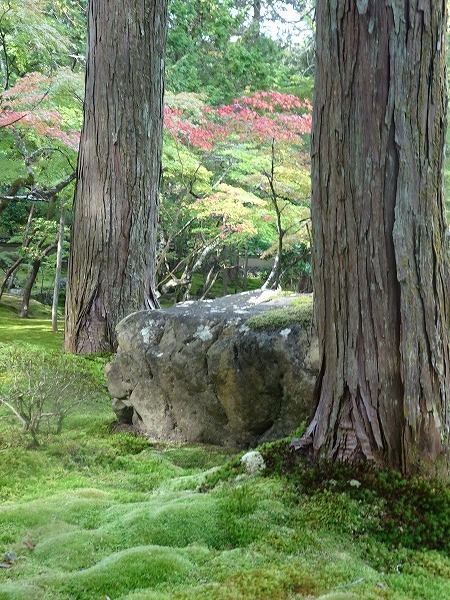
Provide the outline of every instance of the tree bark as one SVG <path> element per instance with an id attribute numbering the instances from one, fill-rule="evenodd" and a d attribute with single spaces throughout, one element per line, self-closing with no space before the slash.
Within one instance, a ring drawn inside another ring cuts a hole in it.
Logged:
<path id="1" fill-rule="evenodd" d="M 115 325 L 128 314 L 156 304 L 154 292 L 156 230 L 161 162 L 164 56 L 167 22 L 167 0 L 148 1 L 144 0 L 90 0 L 88 15 L 88 50 L 84 122 L 79 155 L 66 310 L 65 350 L 78 353 L 115 350 L 116 344 Z"/>
<path id="2" fill-rule="evenodd" d="M 321 353 L 321 368 L 316 390 L 317 407 L 312 422 L 297 446 L 309 446 L 316 455 L 347 461 L 366 460 L 403 471 L 437 475 L 448 472 L 450 367 L 449 348 L 449 270 L 442 184 L 444 140 L 446 129 L 446 2 L 415 0 L 342 0 L 319 0 L 317 8 L 317 57 L 312 150 L 312 202 L 315 309 Z"/>

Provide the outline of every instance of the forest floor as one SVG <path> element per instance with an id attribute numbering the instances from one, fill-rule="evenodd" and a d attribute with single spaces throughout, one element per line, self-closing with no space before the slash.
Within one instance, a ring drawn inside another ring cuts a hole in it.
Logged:
<path id="1" fill-rule="evenodd" d="M 90 357 L 85 360 L 99 388 L 92 398 L 87 397 L 66 419 L 61 433 L 40 433 L 38 448 L 32 448 L 27 434 L 9 409 L 0 406 L 0 600 L 233 600 L 344 599 L 443 600 L 450 597 L 450 556 L 442 550 L 403 546 L 380 539 L 374 527 L 381 515 L 379 502 L 357 500 L 350 493 L 322 490 L 315 493 L 300 490 L 295 480 L 275 473 L 255 476 L 245 475 L 239 467 L 239 456 L 221 448 L 150 443 L 147 439 L 113 429 L 113 415 L 101 372 L 105 357 Z M 0 303 L 0 398 L 8 398 L 13 366 L 1 357 L 36 351 L 48 357 L 49 374 L 59 361 L 62 334 L 52 334 L 48 310 L 37 304 L 32 307 L 32 319 L 20 320 L 15 316 L 13 299 Z"/>

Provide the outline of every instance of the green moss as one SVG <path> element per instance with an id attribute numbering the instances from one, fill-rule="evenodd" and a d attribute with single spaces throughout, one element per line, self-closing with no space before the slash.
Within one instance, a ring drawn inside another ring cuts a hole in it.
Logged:
<path id="1" fill-rule="evenodd" d="M 206 585 L 185 593 L 178 594 L 176 598 L 182 600 L 209 600 L 213 598 L 217 600 L 236 600 L 240 599 L 251 600 L 270 600 L 296 597 L 301 598 L 306 596 L 311 598 L 313 593 L 317 591 L 317 583 L 311 575 L 295 565 L 295 567 L 283 566 L 276 567 L 270 566 L 242 571 L 232 575 L 224 582 Z"/>
<path id="2" fill-rule="evenodd" d="M 293 324 L 300 324 L 304 326 L 308 326 L 312 324 L 313 318 L 313 299 L 311 294 L 306 294 L 292 300 L 291 304 L 285 307 L 266 311 L 262 314 L 251 317 L 246 321 L 246 325 L 253 330 L 266 329 L 276 329 L 286 327 Z"/>
<path id="3" fill-rule="evenodd" d="M 69 416 L 62 434 L 45 436 L 39 450 L 28 450 L 26 437 L 1 417 L 0 422 L 0 559 L 6 552 L 18 556 L 8 568 L 0 570 L 0 600 L 80 600 L 109 597 L 120 600 L 284 600 L 307 597 L 344 599 L 437 600 L 450 597 L 449 514 L 448 488 L 349 465 L 311 465 L 300 460 L 287 439 L 263 445 L 260 449 L 268 466 L 265 475 L 249 477 L 243 471 L 239 455 L 206 446 L 191 447 L 178 444 L 151 444 L 145 438 L 110 432 L 111 411 L 108 397 L 100 402 L 92 397 L 79 413 Z M 90 360 L 74 359 L 73 368 L 88 369 L 97 383 L 101 382 L 93 367 L 100 369 L 103 356 Z M 30 344 L 47 348 L 47 341 L 28 334 Z M 56 353 L 42 352 L 55 362 Z M 18 327 L 26 327 L 28 322 L 19 320 Z M 12 361 L 3 360 L 7 372 Z M 295 435 L 301 436 L 304 426 Z"/>
<path id="4" fill-rule="evenodd" d="M 135 589 L 153 587 L 164 582 L 177 582 L 187 577 L 193 565 L 187 557 L 170 549 L 162 548 L 158 546 L 137 546 L 114 554 L 104 559 L 94 566 L 90 568 L 65 578 L 62 584 L 63 591 L 67 591 L 73 600 L 82 600 L 104 596 L 117 597 L 125 592 Z"/>
<path id="5" fill-rule="evenodd" d="M 392 545 L 401 545 L 411 548 L 423 548 L 450 552 L 450 485 L 441 481 L 426 480 L 418 477 L 406 477 L 395 471 L 375 469 L 370 465 L 364 463 L 357 465 L 324 461 L 310 465 L 294 453 L 287 442 L 269 450 L 261 449 L 270 473 L 283 474 L 298 486 L 299 492 L 314 495 L 315 503 L 320 502 L 315 526 L 320 526 L 319 517 L 323 520 L 322 525 L 326 528 L 332 528 L 331 522 L 335 523 L 339 520 L 338 515 L 350 509 L 348 505 L 342 512 L 339 507 L 340 500 L 346 495 L 360 504 L 363 510 L 365 505 L 374 507 L 374 511 L 366 520 L 367 529 L 382 541 Z M 358 520 L 354 514 L 353 520 L 356 524 Z M 330 505 L 329 511 L 325 505 Z"/>
<path id="6" fill-rule="evenodd" d="M 18 317 L 18 313 L 21 303 L 21 298 L 12 295 L 4 294 L 0 302 L 0 339 L 2 344 L 24 344 L 33 345 L 41 348 L 62 350 L 63 338 L 62 330 L 56 333 L 52 332 L 51 315 L 51 308 L 45 306 L 34 300 L 30 301 L 30 317 L 25 319 Z"/>

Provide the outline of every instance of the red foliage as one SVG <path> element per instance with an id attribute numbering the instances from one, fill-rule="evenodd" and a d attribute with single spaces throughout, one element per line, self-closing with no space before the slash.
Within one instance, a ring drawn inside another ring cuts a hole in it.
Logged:
<path id="1" fill-rule="evenodd" d="M 273 91 L 269 92 L 261 91 L 248 96 L 242 96 L 230 104 L 215 108 L 204 106 L 201 118 L 194 122 L 188 120 L 180 109 L 165 108 L 165 126 L 172 135 L 181 141 L 201 150 L 210 151 L 218 141 L 222 141 L 233 135 L 243 139 L 253 138 L 263 140 L 294 140 L 305 134 L 310 133 L 312 121 L 312 107 L 309 100 L 302 101 L 296 96 Z"/>
<path id="2" fill-rule="evenodd" d="M 194 124 L 187 120 L 182 110 L 165 107 L 164 112 L 164 120 L 165 126 L 171 134 L 182 142 L 205 151 L 210 151 L 218 140 L 226 137 L 227 132 L 224 128 L 216 125 L 208 120 L 203 116 L 198 123 Z"/>
<path id="3" fill-rule="evenodd" d="M 80 133 L 76 131 L 64 131 L 61 127 L 63 119 L 58 111 L 44 108 L 46 98 L 52 82 L 51 78 L 45 77 L 39 73 L 30 73 L 19 79 L 13 87 L 3 92 L 1 96 L 2 104 L 0 115 L 0 127 L 9 127 L 17 124 L 32 128 L 38 135 L 52 138 L 59 141 L 71 149 L 77 150 L 79 145 Z"/>

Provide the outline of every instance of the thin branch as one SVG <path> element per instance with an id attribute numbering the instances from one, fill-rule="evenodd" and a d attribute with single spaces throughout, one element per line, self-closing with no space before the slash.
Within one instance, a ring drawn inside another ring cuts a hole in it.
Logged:
<path id="1" fill-rule="evenodd" d="M 12 126 L 21 121 L 30 115 L 45 99 L 49 94 L 51 88 L 49 88 L 37 102 L 26 112 L 12 121 L 8 123 L 2 124 L 0 124 L 0 128 L 4 128 Z"/>
<path id="2" fill-rule="evenodd" d="M 39 194 L 43 197 L 47 198 L 51 198 L 58 194 L 62 190 L 73 181 L 76 177 L 76 171 L 73 171 L 72 173 L 58 184 L 52 188 L 45 190 L 40 191 Z"/>
<path id="3" fill-rule="evenodd" d="M 27 425 L 27 421 L 26 420 L 12 405 L 2 398 L 0 398 L 0 403 L 4 404 L 9 410 L 13 412 L 13 413 L 21 422 L 24 427 L 28 426 Z"/>
<path id="4" fill-rule="evenodd" d="M 53 188 L 43 189 L 32 189 L 29 194 L 19 196 L 17 195 L 0 195 L 0 200 L 12 201 L 15 200 L 40 201 L 48 201 L 50 200 L 68 185 L 76 178 L 76 171 L 73 171 L 71 174 L 55 186 Z"/>
<path id="5" fill-rule="evenodd" d="M 35 176 L 31 162 L 30 155 L 27 149 L 23 138 L 20 134 L 16 127 L 13 126 L 12 128 L 14 136 L 24 159 L 25 164 L 28 175 L 34 180 Z"/>
<path id="6" fill-rule="evenodd" d="M 33 152 L 29 154 L 29 161 L 33 161 L 41 155 L 46 152 L 58 152 L 63 155 L 66 159 L 71 169 L 75 170 L 75 166 L 72 163 L 68 154 L 60 148 L 49 146 L 42 146 Z"/>

